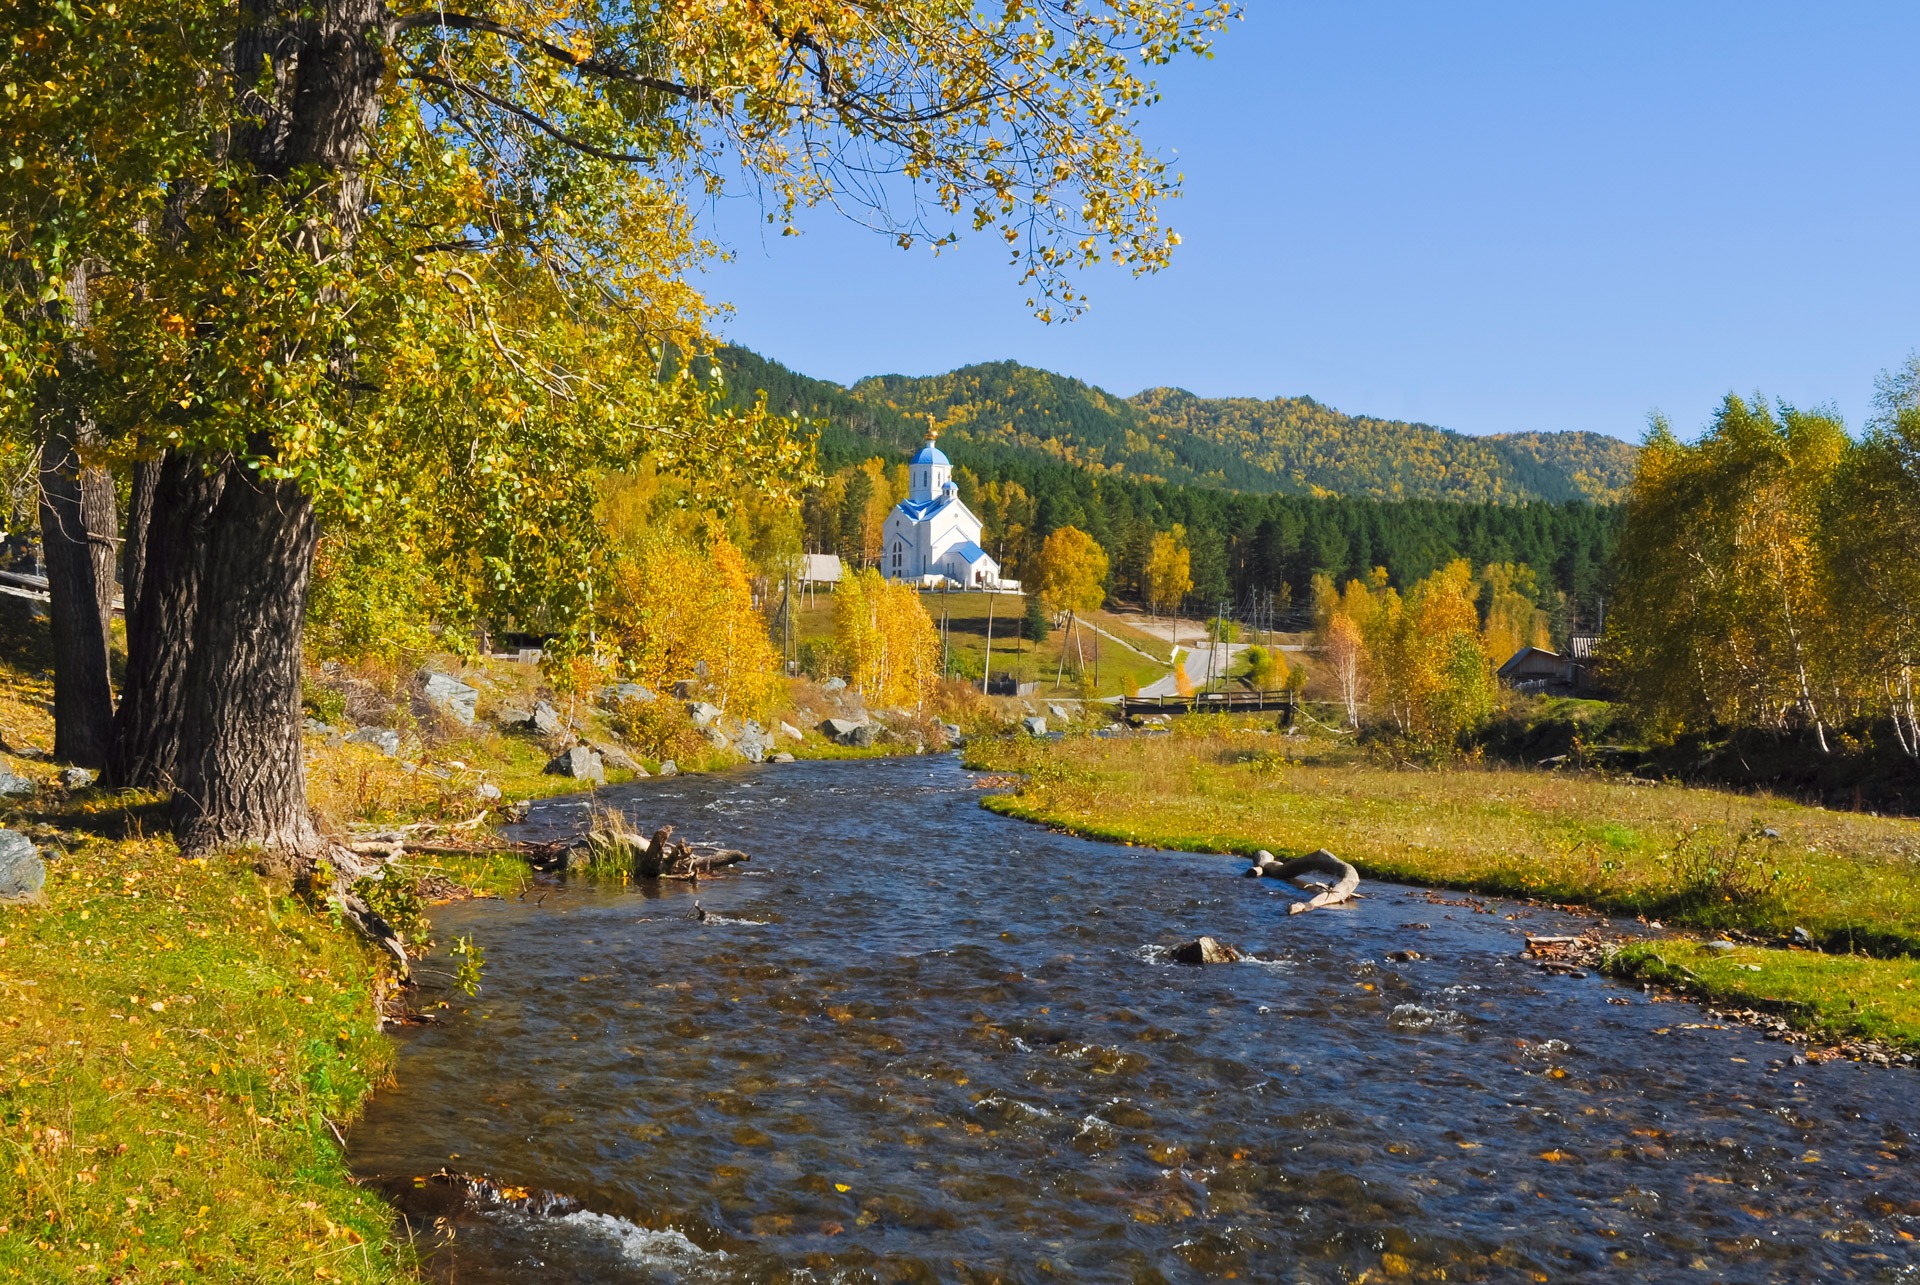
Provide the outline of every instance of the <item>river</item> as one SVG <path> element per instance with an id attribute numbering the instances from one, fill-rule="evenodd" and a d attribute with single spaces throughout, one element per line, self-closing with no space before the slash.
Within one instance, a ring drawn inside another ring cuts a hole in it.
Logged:
<path id="1" fill-rule="evenodd" d="M 649 890 L 576 880 L 436 911 L 440 939 L 468 933 L 487 951 L 484 988 L 469 1000 L 429 960 L 423 998 L 448 1000 L 441 1023 L 403 1032 L 396 1086 L 376 1097 L 349 1140 L 355 1171 L 420 1212 L 419 1177 L 445 1168 L 572 1195 L 584 1208 L 558 1217 L 504 1210 L 416 1221 L 435 1273 L 456 1282 L 600 1282 L 1796 1279 L 1920 1282 L 1920 1075 L 1844 1062 L 1796 1064 L 1792 1047 L 1608 980 L 1549 976 L 1518 957 L 1523 935 L 1590 923 L 1532 906 L 1370 883 L 1357 906 L 1288 917 L 1290 889 L 1241 877 L 1243 862 L 1083 841 L 984 812 L 968 772 L 945 757 L 796 764 L 602 790 L 636 820 L 750 850 L 753 863 L 701 884 Z M 1165 948 L 1207 932 L 1257 957 L 1201 970 L 1168 962 Z M 535 805 L 525 836 L 577 829 L 586 804 L 572 797 Z"/>

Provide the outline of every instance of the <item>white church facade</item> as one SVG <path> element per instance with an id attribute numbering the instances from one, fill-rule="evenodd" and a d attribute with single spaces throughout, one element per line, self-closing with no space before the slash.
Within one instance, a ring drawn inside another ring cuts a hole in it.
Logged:
<path id="1" fill-rule="evenodd" d="M 936 587 L 950 584 L 957 587 L 1018 590 L 1018 582 L 1001 579 L 999 565 L 980 545 L 982 523 L 960 499 L 948 459 L 931 439 L 909 463 L 909 497 L 896 505 L 884 523 L 881 568 L 887 578 Z"/>

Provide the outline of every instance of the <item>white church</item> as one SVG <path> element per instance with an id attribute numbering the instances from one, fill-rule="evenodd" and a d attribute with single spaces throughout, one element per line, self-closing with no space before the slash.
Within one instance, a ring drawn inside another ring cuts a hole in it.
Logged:
<path id="1" fill-rule="evenodd" d="M 928 586 L 1019 590 L 1019 582 L 1000 579 L 1000 565 L 980 547 L 982 523 L 960 499 L 957 486 L 951 479 L 951 463 L 931 438 L 910 462 L 909 496 L 894 507 L 885 522 L 881 566 L 888 578 Z"/>

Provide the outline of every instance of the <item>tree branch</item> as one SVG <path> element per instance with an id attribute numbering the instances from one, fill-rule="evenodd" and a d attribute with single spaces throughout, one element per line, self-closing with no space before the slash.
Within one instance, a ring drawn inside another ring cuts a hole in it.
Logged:
<path id="1" fill-rule="evenodd" d="M 583 72 L 627 83 L 692 101 L 707 101 L 712 95 L 703 87 L 684 85 L 668 79 L 647 75 L 598 58 L 583 58 L 567 49 L 530 34 L 489 19 L 440 11 L 424 11 L 398 17 L 393 24 L 395 32 L 427 28 L 439 28 L 492 34 L 536 50 L 554 60 Z"/>
<path id="2" fill-rule="evenodd" d="M 615 162 L 651 166 L 656 163 L 656 158 L 640 154 L 615 152 L 574 137 L 537 114 L 489 92 L 475 85 L 425 71 L 410 62 L 408 73 L 412 78 L 481 100 L 532 125 L 569 148 L 598 158 Z"/>

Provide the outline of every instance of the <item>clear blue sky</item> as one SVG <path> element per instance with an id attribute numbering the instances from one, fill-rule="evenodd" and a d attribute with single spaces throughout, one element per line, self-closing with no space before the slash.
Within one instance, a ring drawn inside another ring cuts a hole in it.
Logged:
<path id="1" fill-rule="evenodd" d="M 1123 395 L 1165 383 L 1208 395 L 1310 395 L 1345 411 L 1417 420 L 1471 432 L 1580 428 L 1637 438 L 1656 407 L 1690 436 L 1729 389 L 1839 408 L 1856 430 L 1869 413 L 1873 378 L 1920 343 L 1920 4 L 1289 3 L 1249 0 L 1249 16 L 1219 39 L 1216 58 L 1164 71 L 1165 102 L 1145 113 L 1142 133 L 1186 174 L 1185 194 L 1167 212 L 1186 244 L 1158 278 L 1093 275 L 1093 313 L 1070 325 L 1042 326 L 1023 309 L 1024 291 L 985 238 L 941 254 L 907 250 L 816 210 L 798 239 L 762 236 L 754 202 L 729 199 L 710 212 L 710 226 L 739 256 L 708 273 L 708 292 L 738 309 L 724 334 L 806 373 L 845 382 L 872 373 L 928 374 L 1004 357 L 1071 374 Z"/>

